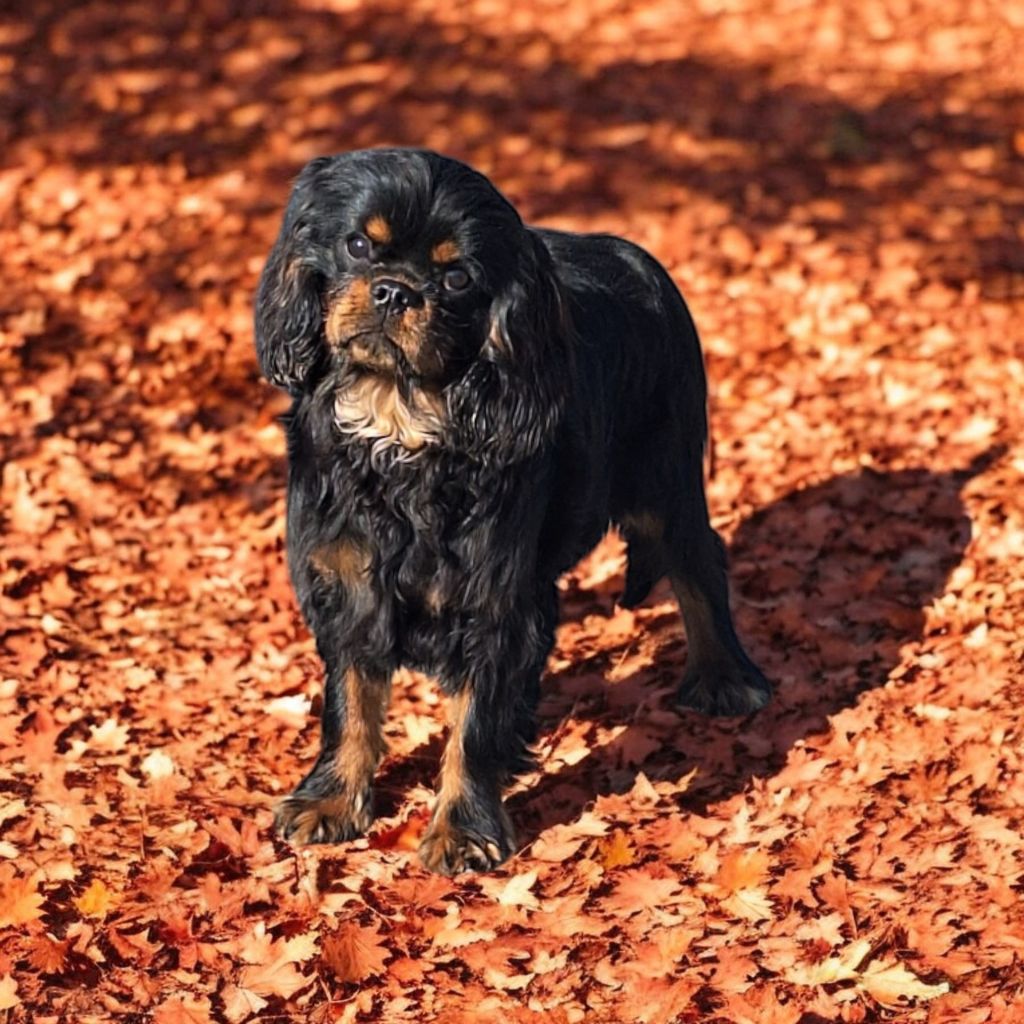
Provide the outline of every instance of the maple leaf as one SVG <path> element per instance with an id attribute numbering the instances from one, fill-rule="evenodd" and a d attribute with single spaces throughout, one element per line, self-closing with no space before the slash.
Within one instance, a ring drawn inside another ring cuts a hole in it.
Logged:
<path id="1" fill-rule="evenodd" d="M 828 915 L 820 916 L 806 921 L 795 930 L 795 937 L 799 940 L 805 942 L 820 941 L 831 947 L 839 946 L 844 941 L 840 930 L 844 922 L 842 917 L 837 912 Z"/>
<path id="2" fill-rule="evenodd" d="M 150 942 L 148 937 L 149 927 L 140 932 L 124 933 L 113 927 L 108 927 L 107 936 L 112 946 L 123 959 L 130 962 L 135 961 L 141 966 L 146 967 L 164 947 L 158 943 Z M 165 941 L 175 944 L 174 930 L 164 927 L 163 934 Z M 186 923 L 184 933 L 178 933 L 181 946 L 192 940 L 187 927 Z"/>
<path id="3" fill-rule="evenodd" d="M 321 960 L 341 982 L 361 982 L 370 977 L 382 973 L 391 952 L 377 930 L 363 927 L 355 919 L 343 923 L 335 932 L 323 937 Z"/>
<path id="4" fill-rule="evenodd" d="M 853 942 L 836 956 L 829 958 L 811 966 L 795 966 L 786 973 L 786 979 L 797 984 L 812 986 L 828 984 L 857 978 L 858 967 L 872 949 L 872 942 L 866 939 L 861 939 Z"/>
<path id="5" fill-rule="evenodd" d="M 945 982 L 934 985 L 925 984 L 902 965 L 878 961 L 862 966 L 872 947 L 872 942 L 865 938 L 852 943 L 836 957 L 832 957 L 810 968 L 796 967 L 787 972 L 787 980 L 804 985 L 821 985 L 844 981 L 854 981 L 857 989 L 865 992 L 881 1005 L 892 1008 L 901 1006 L 904 1000 L 928 1000 L 947 993 L 950 986 Z"/>
<path id="6" fill-rule="evenodd" d="M 784 1004 L 780 1003 L 772 989 L 766 986 L 757 986 L 744 993 L 735 993 L 728 996 L 728 1007 L 731 1019 L 737 1024 L 797 1024 L 804 1015 L 804 1011 L 795 1001 Z"/>
<path id="7" fill-rule="evenodd" d="M 635 860 L 635 851 L 624 831 L 616 830 L 612 835 L 598 843 L 598 859 L 606 871 L 617 867 L 631 865 Z"/>
<path id="8" fill-rule="evenodd" d="M 651 906 L 660 907 L 670 902 L 670 897 L 680 889 L 679 880 L 673 877 L 655 877 L 648 868 L 637 868 L 623 872 L 619 877 L 615 888 L 605 902 L 606 908 L 613 913 L 628 917 Z"/>
<path id="9" fill-rule="evenodd" d="M 754 922 L 771 919 L 773 915 L 773 907 L 766 891 L 762 888 L 743 888 L 737 890 L 730 895 L 720 901 L 720 906 L 739 918 Z"/>
<path id="10" fill-rule="evenodd" d="M 481 887 L 503 907 L 524 907 L 532 910 L 539 909 L 540 904 L 535 895 L 530 891 L 537 881 L 538 873 L 536 869 L 511 877 L 505 882 L 498 880 L 486 878 L 481 878 Z"/>
<path id="11" fill-rule="evenodd" d="M 35 876 L 23 877 L 18 875 L 13 865 L 4 862 L 0 867 L 0 927 L 18 927 L 32 922 L 43 916 L 41 908 L 45 898 L 37 890 Z"/>
<path id="12" fill-rule="evenodd" d="M 120 724 L 115 717 L 108 717 L 101 724 L 90 726 L 91 748 L 95 750 L 115 753 L 123 749 L 129 736 L 129 726 Z"/>
<path id="13" fill-rule="evenodd" d="M 587 901 L 587 895 L 581 894 L 546 900 L 543 909 L 530 920 L 543 934 L 561 938 L 571 938 L 578 940 L 580 936 L 594 936 L 601 935 L 610 930 L 613 924 L 604 917 L 583 912 L 582 908 Z"/>
<path id="14" fill-rule="evenodd" d="M 21 1004 L 21 1000 L 17 994 L 18 984 L 11 975 L 6 974 L 0 977 L 0 1010 L 6 1010 L 14 1008 Z"/>
<path id="15" fill-rule="evenodd" d="M 736 850 L 722 857 L 720 866 L 713 883 L 724 892 L 730 893 L 759 886 L 767 875 L 770 861 L 767 853 L 760 850 Z"/>
<path id="16" fill-rule="evenodd" d="M 686 978 L 675 980 L 655 980 L 644 985 L 642 1002 L 638 1002 L 632 992 L 628 996 L 628 1005 L 632 1018 L 646 1024 L 661 1024 L 661 1022 L 675 1020 L 690 1005 L 693 995 L 702 984 L 698 979 Z"/>
<path id="17" fill-rule="evenodd" d="M 27 806 L 24 800 L 20 799 L 8 799 L 0 809 L 0 825 L 10 819 L 18 817 L 26 812 Z"/>
<path id="18" fill-rule="evenodd" d="M 603 822 L 589 822 L 581 829 L 578 824 L 568 825 L 555 825 L 542 832 L 530 847 L 530 854 L 534 860 L 561 863 L 567 861 L 577 852 L 589 836 L 606 834 L 608 826 Z"/>
<path id="19" fill-rule="evenodd" d="M 703 934 L 703 928 L 694 928 L 677 927 L 658 931 L 651 940 L 640 943 L 635 946 L 633 959 L 623 962 L 620 966 L 620 973 L 631 973 L 643 978 L 663 978 L 674 973 L 676 963 L 687 951 L 694 940 Z"/>
<path id="20" fill-rule="evenodd" d="M 172 998 L 162 1003 L 153 1011 L 153 1024 L 210 1024 L 212 1019 L 210 1013 L 210 1001 L 205 997 L 196 998 L 186 995 Z"/>
<path id="21" fill-rule="evenodd" d="M 248 964 L 240 972 L 238 986 L 258 996 L 277 996 L 287 998 L 312 983 L 313 978 L 303 974 L 295 967 L 296 962 L 307 960 L 315 954 L 317 947 L 317 938 L 313 933 L 301 934 L 288 939 L 273 939 L 267 934 L 264 921 L 259 923 L 239 947 L 239 954 Z"/>
<path id="22" fill-rule="evenodd" d="M 58 974 L 63 968 L 70 945 L 69 940 L 59 941 L 49 934 L 45 934 L 34 938 L 29 942 L 26 957 L 31 966 L 40 973 Z"/>
<path id="23" fill-rule="evenodd" d="M 287 999 L 297 992 L 311 984 L 314 979 L 301 973 L 293 962 L 278 958 L 263 964 L 244 966 L 239 975 L 239 987 L 259 996 L 276 996 Z"/>
<path id="24" fill-rule="evenodd" d="M 369 838 L 369 844 L 371 848 L 385 850 L 393 849 L 411 852 L 416 850 L 429 822 L 429 812 L 425 811 L 420 814 L 413 814 L 408 819 L 393 827 L 376 833 Z"/>
<path id="25" fill-rule="evenodd" d="M 497 935 L 493 929 L 467 927 L 461 921 L 461 913 L 459 907 L 453 904 L 443 918 L 433 918 L 434 922 L 443 922 L 443 926 L 435 928 L 431 926 L 424 928 L 424 933 L 432 937 L 433 945 L 444 948 L 459 948 L 483 940 L 492 939 Z"/>
<path id="26" fill-rule="evenodd" d="M 856 923 L 849 899 L 849 894 L 847 880 L 841 873 L 830 873 L 825 875 L 815 890 L 816 896 L 829 906 L 841 914 L 851 931 L 856 935 Z"/>
<path id="27" fill-rule="evenodd" d="M 94 917 L 105 917 L 117 902 L 117 898 L 100 879 L 96 878 L 79 897 L 74 898 L 73 903 L 83 915 Z"/>
<path id="28" fill-rule="evenodd" d="M 888 1008 L 898 1008 L 906 1001 L 926 1001 L 949 992 L 949 984 L 945 982 L 933 985 L 924 983 L 901 964 L 885 964 L 880 962 L 869 964 L 858 981 L 858 986 L 870 995 L 876 1002 Z"/>
<path id="29" fill-rule="evenodd" d="M 225 1017 L 233 1024 L 237 1024 L 258 1013 L 268 1005 L 268 1001 L 255 993 L 232 984 L 228 984 L 221 992 Z"/>

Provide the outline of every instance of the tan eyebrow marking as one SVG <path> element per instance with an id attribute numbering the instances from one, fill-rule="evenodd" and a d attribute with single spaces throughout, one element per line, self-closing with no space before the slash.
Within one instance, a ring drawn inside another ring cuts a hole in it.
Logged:
<path id="1" fill-rule="evenodd" d="M 365 229 L 366 233 L 370 239 L 379 244 L 385 244 L 391 241 L 392 237 L 391 229 L 387 220 L 381 214 L 377 214 L 370 217 L 366 224 Z"/>
<path id="2" fill-rule="evenodd" d="M 434 263 L 447 263 L 459 259 L 460 255 L 460 251 L 458 246 L 454 240 L 448 239 L 436 244 L 431 251 L 431 258 Z"/>

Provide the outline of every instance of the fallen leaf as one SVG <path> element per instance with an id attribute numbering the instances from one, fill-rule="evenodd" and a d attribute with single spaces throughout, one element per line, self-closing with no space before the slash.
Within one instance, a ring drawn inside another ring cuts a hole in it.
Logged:
<path id="1" fill-rule="evenodd" d="M 927 1001 L 949 992 L 949 983 L 928 984 L 924 983 L 901 964 L 888 964 L 881 962 L 873 962 L 866 967 L 858 981 L 858 986 L 866 992 L 879 1004 L 888 1008 L 898 1008 L 908 1001 Z"/>
<path id="2" fill-rule="evenodd" d="M 15 1008 L 21 1004 L 21 1000 L 17 994 L 18 986 L 14 978 L 8 974 L 0 976 L 0 1010 L 6 1010 Z"/>
<path id="3" fill-rule="evenodd" d="M 528 909 L 537 909 L 540 905 L 536 896 L 530 891 L 536 883 L 538 875 L 536 869 L 514 876 L 503 882 L 487 879 L 481 881 L 482 888 L 503 907 L 524 907 Z"/>
<path id="4" fill-rule="evenodd" d="M 4 863 L 0 865 L 0 927 L 18 927 L 32 922 L 43 916 L 42 908 L 44 897 L 38 892 L 34 877 L 19 876 L 12 864 Z"/>
<path id="5" fill-rule="evenodd" d="M 354 920 L 342 923 L 337 930 L 324 936 L 322 945 L 321 960 L 341 982 L 361 982 L 384 971 L 387 961 L 391 954 L 384 939 L 377 930 L 364 927 Z"/>
<path id="6" fill-rule="evenodd" d="M 186 996 L 173 997 L 161 1003 L 153 1012 L 153 1024 L 209 1024 L 212 1019 L 210 1011 L 210 1000 L 204 997 Z"/>
<path id="7" fill-rule="evenodd" d="M 105 917 L 116 904 L 117 900 L 116 894 L 110 891 L 101 879 L 95 878 L 81 895 L 72 901 L 81 914 L 92 917 Z"/>
<path id="8" fill-rule="evenodd" d="M 598 858 L 603 867 L 608 870 L 634 863 L 635 859 L 635 850 L 622 830 L 617 830 L 598 844 Z"/>

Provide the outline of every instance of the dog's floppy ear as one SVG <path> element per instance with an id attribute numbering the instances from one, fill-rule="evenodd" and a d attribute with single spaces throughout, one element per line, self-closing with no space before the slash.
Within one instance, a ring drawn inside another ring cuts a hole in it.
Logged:
<path id="1" fill-rule="evenodd" d="M 526 229 L 517 272 L 492 300 L 488 337 L 480 353 L 463 377 L 446 391 L 449 418 L 455 446 L 478 459 L 507 465 L 535 455 L 554 435 L 571 385 L 572 357 L 566 303 L 550 254 L 537 234 Z"/>
<path id="2" fill-rule="evenodd" d="M 324 355 L 322 296 L 325 269 L 318 266 L 319 250 L 312 237 L 315 230 L 313 190 L 318 174 L 328 161 L 320 158 L 308 164 L 298 178 L 291 195 L 280 232 L 262 273 L 255 300 L 255 336 L 257 353 L 262 371 L 271 383 L 297 396 L 315 379 L 314 371 Z"/>

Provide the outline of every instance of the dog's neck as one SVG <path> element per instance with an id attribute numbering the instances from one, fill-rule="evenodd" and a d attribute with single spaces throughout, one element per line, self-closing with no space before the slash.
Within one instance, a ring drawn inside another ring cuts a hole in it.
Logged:
<path id="1" fill-rule="evenodd" d="M 404 396 L 394 376 L 370 372 L 355 374 L 345 379 L 335 393 L 334 409 L 336 424 L 343 433 L 371 441 L 377 447 L 399 446 L 409 453 L 414 453 L 439 442 L 443 424 L 444 401 L 438 391 L 419 386 L 408 388 Z"/>

